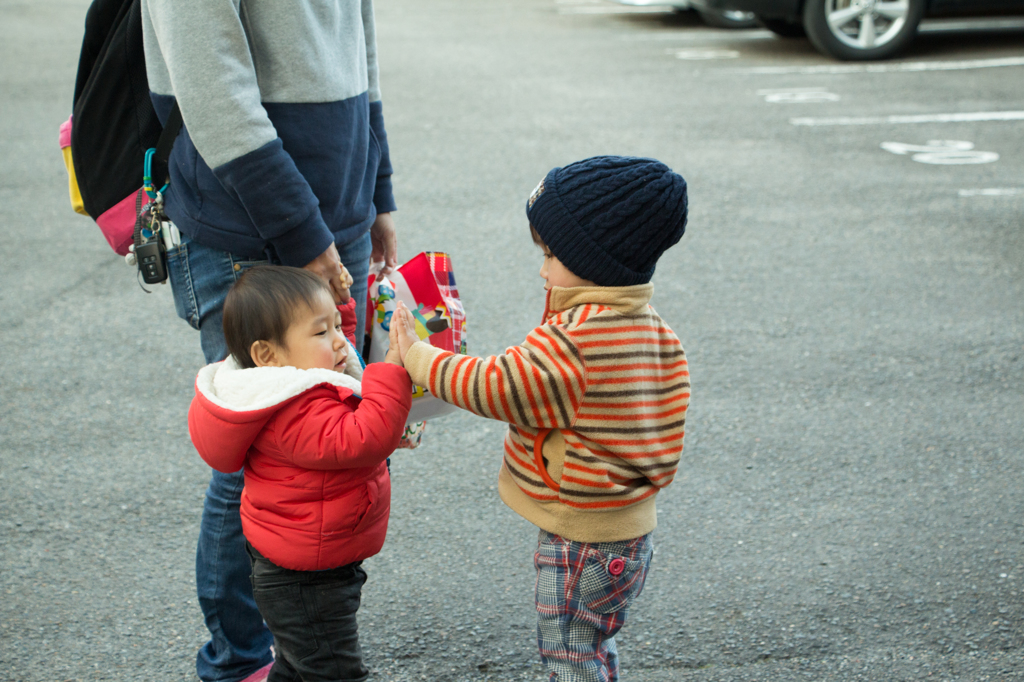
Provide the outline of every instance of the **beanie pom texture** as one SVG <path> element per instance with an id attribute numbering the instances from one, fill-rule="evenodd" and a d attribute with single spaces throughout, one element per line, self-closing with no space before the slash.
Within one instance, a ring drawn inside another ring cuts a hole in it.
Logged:
<path id="1" fill-rule="evenodd" d="M 647 158 L 612 156 L 598 156 L 551 170 L 534 192 L 527 205 L 527 215 L 531 224 L 554 255 L 574 274 L 602 286 L 626 286 L 650 282 L 659 256 L 683 236 L 687 218 L 687 188 L 685 180 L 661 162 Z"/>

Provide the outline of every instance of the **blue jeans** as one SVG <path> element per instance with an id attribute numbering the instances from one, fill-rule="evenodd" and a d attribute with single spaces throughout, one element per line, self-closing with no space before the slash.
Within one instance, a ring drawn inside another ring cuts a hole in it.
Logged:
<path id="1" fill-rule="evenodd" d="M 257 609 L 250 580 L 251 568 L 242 531 L 239 510 L 244 478 L 241 470 L 230 475 L 214 471 L 205 499 L 196 558 L 196 582 L 199 601 L 211 638 L 197 653 L 197 675 L 206 682 L 238 682 L 273 660 L 270 651 L 272 637 Z M 169 278 L 178 315 L 199 331 L 202 349 L 207 363 L 220 361 L 228 355 L 222 327 L 222 308 L 227 292 L 238 277 L 248 268 L 271 261 L 239 257 L 183 238 L 182 244 L 168 253 Z M 339 249 L 339 256 L 355 281 L 350 293 L 363 305 L 357 305 L 357 349 L 361 349 L 364 325 L 371 240 L 368 234 Z"/>

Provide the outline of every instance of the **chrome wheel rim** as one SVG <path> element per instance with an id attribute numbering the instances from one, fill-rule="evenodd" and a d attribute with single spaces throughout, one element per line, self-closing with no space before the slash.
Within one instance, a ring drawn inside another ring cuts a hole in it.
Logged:
<path id="1" fill-rule="evenodd" d="M 882 47 L 893 40 L 905 26 L 910 7 L 909 0 L 824 0 L 826 23 L 832 35 L 842 43 L 855 49 L 866 50 Z"/>

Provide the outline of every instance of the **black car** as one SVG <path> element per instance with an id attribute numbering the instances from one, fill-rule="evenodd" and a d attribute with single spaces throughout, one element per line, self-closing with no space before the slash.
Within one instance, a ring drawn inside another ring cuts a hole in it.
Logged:
<path id="1" fill-rule="evenodd" d="M 690 0 L 690 5 L 706 11 L 739 11 L 752 12 L 766 28 L 783 37 L 808 37 L 819 51 L 842 60 L 871 60 L 891 57 L 908 45 L 916 33 L 919 22 L 926 16 L 954 16 L 1024 13 L 1024 0 Z"/>

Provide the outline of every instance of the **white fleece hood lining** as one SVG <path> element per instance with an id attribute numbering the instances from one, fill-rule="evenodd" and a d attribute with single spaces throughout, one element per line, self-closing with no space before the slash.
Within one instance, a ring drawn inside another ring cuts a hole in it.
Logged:
<path id="1" fill-rule="evenodd" d="M 199 371 L 196 383 L 197 389 L 215 405 L 234 412 L 258 411 L 284 402 L 318 385 L 329 384 L 351 390 L 358 396 L 362 393 L 360 381 L 348 372 L 362 374 L 362 369 L 350 343 L 350 356 L 353 360 L 343 373 L 321 368 L 309 369 L 299 369 L 292 367 L 269 367 L 241 368 L 231 356 L 221 362 L 208 365 Z"/>

